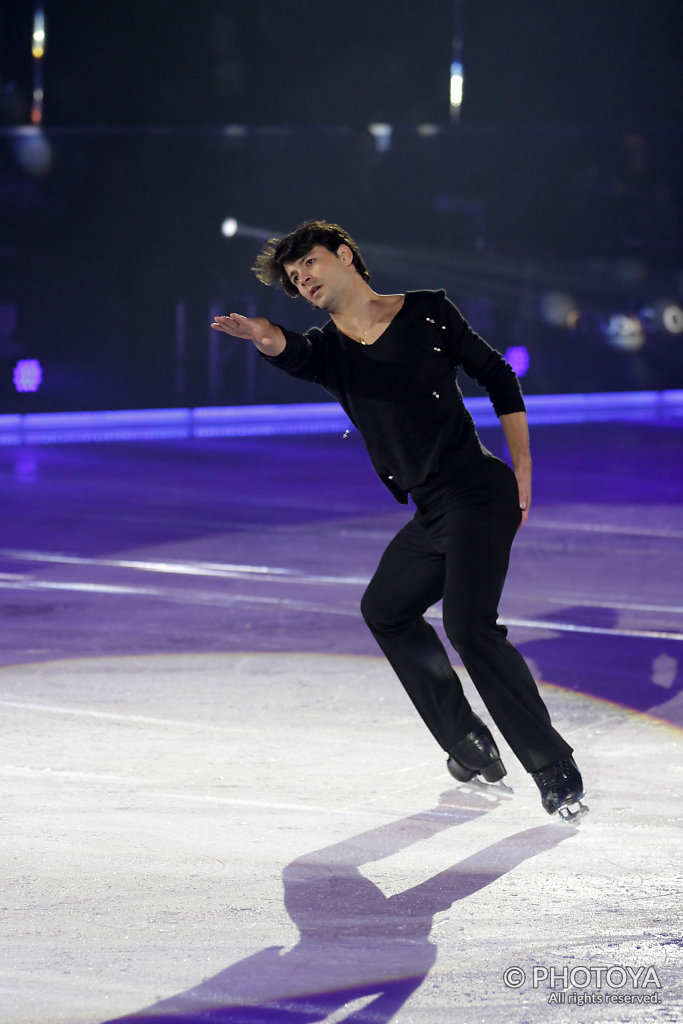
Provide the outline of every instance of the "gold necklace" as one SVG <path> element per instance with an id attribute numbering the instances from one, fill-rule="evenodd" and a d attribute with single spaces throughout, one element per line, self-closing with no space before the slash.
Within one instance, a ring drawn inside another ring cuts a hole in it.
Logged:
<path id="1" fill-rule="evenodd" d="M 361 345 L 365 346 L 368 344 L 362 336 L 359 340 Z"/>

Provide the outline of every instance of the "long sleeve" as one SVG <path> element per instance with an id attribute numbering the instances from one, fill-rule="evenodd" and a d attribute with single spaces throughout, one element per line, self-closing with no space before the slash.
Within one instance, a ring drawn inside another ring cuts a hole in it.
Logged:
<path id="1" fill-rule="evenodd" d="M 439 295 L 443 321 L 447 329 L 444 336 L 447 353 L 451 355 L 455 363 L 461 366 L 466 374 L 479 383 L 488 393 L 495 411 L 499 417 L 508 413 L 525 411 L 524 401 L 518 379 L 512 368 L 498 351 L 493 348 L 471 328 L 460 312 L 441 291 Z"/>
<path id="2" fill-rule="evenodd" d="M 280 327 L 285 337 L 286 347 L 280 355 L 273 357 L 262 355 L 267 362 L 298 379 L 307 380 L 328 386 L 333 375 L 334 359 L 330 360 L 328 347 L 329 341 L 324 331 L 315 327 L 304 333 L 299 333 Z"/>
<path id="3" fill-rule="evenodd" d="M 504 357 L 474 332 L 443 291 L 406 292 L 404 304 L 377 342 L 365 347 L 338 331 L 331 321 L 321 328 L 313 327 L 303 335 L 283 329 L 287 346 L 278 357 L 265 357 L 266 361 L 294 377 L 319 384 L 339 402 L 362 435 L 377 474 L 400 502 L 406 502 L 409 491 L 445 464 L 457 473 L 486 457 L 471 417 L 464 404 L 457 379 L 459 368 L 486 388 L 498 416 L 524 411 L 524 403 L 516 376 Z"/>

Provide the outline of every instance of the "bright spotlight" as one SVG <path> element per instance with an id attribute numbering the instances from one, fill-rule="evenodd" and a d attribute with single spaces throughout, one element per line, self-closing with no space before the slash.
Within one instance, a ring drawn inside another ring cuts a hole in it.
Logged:
<path id="1" fill-rule="evenodd" d="M 458 110 L 462 106 L 464 78 L 462 61 L 453 61 L 451 65 L 450 90 L 450 102 L 451 108 Z"/>
<path id="2" fill-rule="evenodd" d="M 237 233 L 238 227 L 238 222 L 235 218 L 231 217 L 224 220 L 221 225 L 221 233 L 226 237 L 232 237 Z"/>
<path id="3" fill-rule="evenodd" d="M 34 16 L 32 40 L 32 54 L 34 58 L 39 59 L 44 56 L 46 39 L 44 11 L 39 7 L 35 12 Z"/>

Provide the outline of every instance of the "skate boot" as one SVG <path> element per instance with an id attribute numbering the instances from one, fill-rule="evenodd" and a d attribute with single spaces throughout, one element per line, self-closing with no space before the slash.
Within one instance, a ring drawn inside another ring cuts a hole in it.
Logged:
<path id="1" fill-rule="evenodd" d="M 573 759 L 568 758 L 557 761 L 531 773 L 541 795 L 543 807 L 550 815 L 556 812 L 566 821 L 572 821 L 589 810 L 581 801 L 584 793 L 581 775 Z"/>
<path id="2" fill-rule="evenodd" d="M 464 737 L 451 747 L 447 764 L 448 770 L 453 777 L 462 782 L 471 781 L 476 775 L 480 775 L 489 783 L 497 782 L 507 774 L 495 742 L 489 730 L 483 722 L 475 716 L 475 727 Z"/>

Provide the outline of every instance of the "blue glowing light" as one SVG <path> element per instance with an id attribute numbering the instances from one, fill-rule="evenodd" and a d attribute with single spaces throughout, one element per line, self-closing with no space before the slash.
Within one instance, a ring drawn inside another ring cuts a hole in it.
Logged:
<path id="1" fill-rule="evenodd" d="M 528 371 L 530 364 L 530 356 L 528 350 L 525 346 L 511 346 L 505 353 L 505 358 L 515 372 L 518 377 L 524 376 Z"/>
<path id="2" fill-rule="evenodd" d="M 42 368 L 40 362 L 36 359 L 22 359 L 17 362 L 13 372 L 13 381 L 17 392 L 37 392 L 42 381 Z"/>
<path id="3" fill-rule="evenodd" d="M 232 437 L 337 433 L 340 439 L 352 427 L 343 410 L 333 402 L 304 404 L 100 411 L 88 412 L 0 414 L 0 445 L 67 443 L 181 438 Z M 525 400 L 530 424 L 675 420 L 683 421 L 683 390 L 545 395 L 526 395 Z M 476 396 L 465 401 L 478 427 L 495 426 L 499 422 L 488 396 Z"/>

